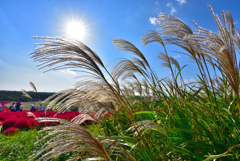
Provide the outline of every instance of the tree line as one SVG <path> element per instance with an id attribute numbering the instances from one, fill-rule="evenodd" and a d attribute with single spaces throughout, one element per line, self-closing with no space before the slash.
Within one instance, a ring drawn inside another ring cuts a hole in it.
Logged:
<path id="1" fill-rule="evenodd" d="M 46 92 L 34 92 L 30 91 L 28 92 L 30 96 L 31 96 L 33 100 L 31 100 L 31 99 L 24 96 L 22 92 L 23 91 L 6 91 L 0 90 L 0 101 L 18 101 L 22 102 L 35 101 L 42 101 L 53 94 L 54 93 Z"/>

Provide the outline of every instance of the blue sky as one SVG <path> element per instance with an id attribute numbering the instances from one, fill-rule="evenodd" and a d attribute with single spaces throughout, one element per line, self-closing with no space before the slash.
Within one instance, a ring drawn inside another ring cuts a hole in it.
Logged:
<path id="1" fill-rule="evenodd" d="M 151 44 L 145 47 L 142 46 L 140 37 L 149 30 L 155 30 L 157 26 L 155 22 L 158 13 L 162 13 L 171 14 L 181 19 L 190 26 L 194 28 L 190 21 L 197 22 L 198 25 L 213 31 L 217 31 L 215 24 L 208 8 L 207 4 L 211 5 L 215 13 L 220 14 L 222 10 L 230 10 L 237 25 L 240 23 L 238 19 L 240 0 L 234 0 L 228 1 L 220 0 L 139 0 L 75 0 L 70 0 L 66 1 L 62 0 L 26 0 L 22 1 L 16 0 L 0 0 L 0 62 L 0 90 L 32 90 L 29 84 L 30 81 L 34 83 L 39 91 L 48 92 L 56 92 L 68 88 L 72 88 L 74 84 L 77 80 L 73 78 L 79 74 L 69 71 L 71 70 L 52 71 L 45 73 L 37 68 L 38 63 L 33 61 L 28 54 L 34 51 L 36 47 L 35 44 L 42 41 L 32 39 L 31 36 L 66 36 L 66 26 L 71 20 L 80 21 L 86 26 L 86 35 L 82 41 L 95 51 L 102 59 L 107 66 L 113 59 L 125 57 L 129 58 L 131 54 L 117 51 L 111 41 L 117 37 L 125 39 L 131 42 L 143 52 L 150 63 L 160 77 L 168 76 L 170 71 L 166 68 L 160 66 L 160 62 L 157 59 L 157 54 L 164 50 L 159 44 Z M 183 76 L 186 82 L 196 79 L 197 67 L 186 56 L 172 51 L 182 51 L 178 48 L 173 46 L 167 46 L 168 53 L 177 59 L 181 66 L 188 65 L 183 71 Z"/>

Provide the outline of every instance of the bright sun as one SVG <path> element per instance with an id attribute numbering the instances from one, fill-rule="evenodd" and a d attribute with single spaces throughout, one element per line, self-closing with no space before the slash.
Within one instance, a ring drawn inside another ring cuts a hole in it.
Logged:
<path id="1" fill-rule="evenodd" d="M 66 28 L 66 32 L 68 37 L 73 38 L 79 40 L 83 40 L 85 38 L 86 34 L 86 26 L 82 23 L 84 22 L 76 21 L 70 21 L 72 22 L 68 22 Z"/>

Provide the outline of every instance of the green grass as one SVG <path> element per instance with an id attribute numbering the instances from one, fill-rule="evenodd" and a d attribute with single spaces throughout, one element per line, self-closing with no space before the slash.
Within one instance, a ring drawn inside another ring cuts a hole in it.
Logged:
<path id="1" fill-rule="evenodd" d="M 35 129 L 33 130 L 23 131 L 19 131 L 19 132 L 15 134 L 10 136 L 6 136 L 2 133 L 0 133 L 0 160 L 3 161 L 17 161 L 15 160 L 27 161 L 31 155 L 37 152 L 45 142 L 40 143 L 36 145 L 33 144 L 36 142 L 44 136 L 46 136 L 45 132 L 40 133 Z M 68 152 L 55 158 L 54 161 L 59 161 L 66 160 L 72 157 L 77 155 L 77 153 L 75 152 Z"/>
<path id="2" fill-rule="evenodd" d="M 6 136 L 2 134 L 0 134 L 0 160 L 5 161 L 12 160 L 10 161 L 21 160 L 28 160 L 28 157 L 38 151 L 42 145 L 43 144 L 40 144 L 36 146 L 34 146 L 34 142 L 38 141 L 41 138 L 46 134 L 42 133 L 38 133 L 36 129 L 32 130 L 26 131 L 21 131 L 16 134 L 12 136 Z"/>

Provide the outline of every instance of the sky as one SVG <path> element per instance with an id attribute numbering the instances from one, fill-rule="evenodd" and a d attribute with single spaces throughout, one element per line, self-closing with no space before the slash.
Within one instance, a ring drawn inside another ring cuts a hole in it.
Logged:
<path id="1" fill-rule="evenodd" d="M 25 0 L 21 1 L 17 0 L 0 0 L 0 90 L 8 90 L 19 91 L 22 89 L 29 91 L 32 89 L 28 82 L 33 82 L 40 92 L 57 92 L 64 89 L 72 88 L 77 80 L 75 77 L 80 75 L 68 69 L 64 70 L 44 72 L 44 69 L 39 70 L 37 66 L 39 62 L 34 62 L 29 53 L 33 52 L 37 48 L 34 44 L 42 42 L 39 40 L 33 39 L 32 36 L 48 36 L 52 37 L 59 36 L 70 36 L 70 31 L 75 31 L 71 27 L 77 27 L 69 24 L 82 24 L 84 32 L 79 33 L 83 36 L 75 37 L 87 45 L 99 55 L 105 65 L 118 58 L 129 58 L 134 55 L 129 54 L 131 53 L 117 51 L 112 44 L 112 40 L 117 37 L 132 42 L 144 54 L 152 67 L 157 73 L 159 77 L 165 77 L 170 75 L 170 70 L 160 66 L 161 62 L 157 59 L 158 53 L 164 50 L 159 44 L 153 44 L 143 47 L 141 40 L 141 36 L 149 30 L 156 30 L 157 26 L 157 14 L 161 13 L 170 14 L 179 18 L 191 27 L 195 29 L 191 22 L 192 21 L 205 28 L 216 32 L 217 29 L 209 10 L 207 4 L 211 5 L 215 13 L 220 15 L 221 11 L 231 11 L 233 17 L 238 27 L 240 22 L 239 11 L 240 0 L 233 0 L 229 1 L 223 0 L 86 0 Z M 196 66 L 186 55 L 175 52 L 183 50 L 171 45 L 166 47 L 169 55 L 177 59 L 181 66 L 188 65 L 182 70 L 184 82 L 190 82 L 196 80 L 198 71 Z M 74 35 L 79 34 L 76 30 Z"/>

